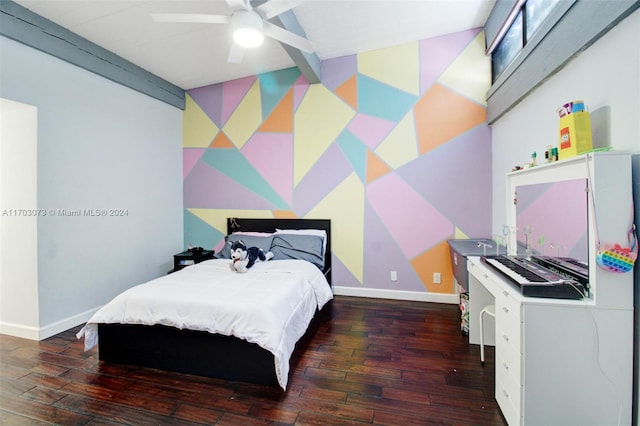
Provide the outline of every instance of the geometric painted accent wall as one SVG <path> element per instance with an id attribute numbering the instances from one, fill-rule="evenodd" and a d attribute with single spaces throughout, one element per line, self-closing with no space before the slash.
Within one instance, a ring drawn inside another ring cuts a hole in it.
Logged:
<path id="1" fill-rule="evenodd" d="M 184 120 L 184 177 L 185 243 L 220 249 L 225 234 L 227 217 L 280 217 L 327 218 L 332 220 L 333 285 L 426 292 L 453 293 L 453 282 L 447 242 L 448 238 L 487 237 L 491 235 L 491 136 L 486 120 L 485 96 L 490 84 L 490 60 L 485 56 L 484 35 L 476 29 L 322 62 L 322 83 L 310 85 L 296 68 L 262 74 L 188 91 Z M 432 284 L 433 272 L 441 272 L 442 284 Z M 390 282 L 390 270 L 398 271 L 398 282 Z"/>

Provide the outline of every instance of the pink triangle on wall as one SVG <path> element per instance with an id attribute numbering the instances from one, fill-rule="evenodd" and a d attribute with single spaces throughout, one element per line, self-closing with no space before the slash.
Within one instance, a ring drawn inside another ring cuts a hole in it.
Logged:
<path id="1" fill-rule="evenodd" d="M 300 75 L 294 84 L 294 111 L 296 110 L 303 98 L 309 88 L 309 84 L 308 80 L 304 75 Z"/>
<path id="2" fill-rule="evenodd" d="M 195 165 L 200 159 L 206 150 L 206 148 L 183 148 L 183 181 L 187 177 Z"/>
<path id="3" fill-rule="evenodd" d="M 292 205 L 293 199 L 293 135 L 289 133 L 255 133 L 243 147 L 241 152 L 256 170 L 289 205 Z"/>

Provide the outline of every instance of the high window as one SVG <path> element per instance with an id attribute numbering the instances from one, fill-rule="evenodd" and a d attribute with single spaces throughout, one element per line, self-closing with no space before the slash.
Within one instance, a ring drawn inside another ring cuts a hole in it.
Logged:
<path id="1" fill-rule="evenodd" d="M 515 5 L 503 27 L 501 39 L 499 36 L 497 43 L 494 48 L 490 50 L 492 58 L 492 78 L 494 82 L 503 71 L 508 67 L 527 44 L 534 36 L 546 18 L 557 4 L 561 0 L 519 0 Z"/>

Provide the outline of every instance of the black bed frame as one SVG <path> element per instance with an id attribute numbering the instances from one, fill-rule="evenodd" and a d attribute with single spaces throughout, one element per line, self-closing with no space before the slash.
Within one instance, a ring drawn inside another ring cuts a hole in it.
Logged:
<path id="1" fill-rule="evenodd" d="M 257 345 L 235 337 L 208 333 L 202 331 L 184 330 L 158 325 L 153 326 L 116 324 L 99 324 L 99 360 L 104 361 L 153 368 L 228 380 L 278 386 L 275 370 L 273 354 Z M 324 229 L 327 233 L 327 244 L 324 273 L 331 286 L 331 261 L 330 220 L 318 219 L 250 219 L 228 218 L 227 223 L 228 234 L 239 231 L 264 232 L 273 232 L 277 229 Z M 313 320 L 305 336 L 314 332 L 318 325 Z M 328 302 L 323 311 L 331 309 Z"/>

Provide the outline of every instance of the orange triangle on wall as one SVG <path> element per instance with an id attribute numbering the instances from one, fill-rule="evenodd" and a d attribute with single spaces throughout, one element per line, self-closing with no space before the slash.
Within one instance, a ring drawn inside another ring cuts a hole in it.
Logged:
<path id="1" fill-rule="evenodd" d="M 448 294 L 454 292 L 453 279 L 453 272 L 448 242 L 445 240 L 411 260 L 411 265 L 429 293 L 444 293 Z M 434 283 L 434 273 L 439 273 L 442 281 L 438 284 Z"/>
<path id="2" fill-rule="evenodd" d="M 487 119 L 487 113 L 485 107 L 437 83 L 415 104 L 414 110 L 416 125 L 416 133 L 418 138 L 420 154 L 424 154 L 475 127 L 480 124 L 485 123 Z"/>
<path id="3" fill-rule="evenodd" d="M 262 132 L 293 132 L 293 91 L 291 88 L 262 124 L 258 130 Z"/>
<path id="4" fill-rule="evenodd" d="M 358 106 L 357 93 L 357 80 L 356 75 L 354 75 L 343 83 L 343 84 L 336 88 L 335 93 L 338 96 L 348 104 L 356 111 Z"/>
<path id="5" fill-rule="evenodd" d="M 367 151 L 366 177 L 367 184 L 368 183 L 390 172 L 391 168 L 375 154 L 371 151 Z"/>
<path id="6" fill-rule="evenodd" d="M 224 132 L 220 131 L 213 140 L 209 147 L 212 148 L 233 148 L 234 146 L 230 139 L 228 138 Z"/>
<path id="7" fill-rule="evenodd" d="M 294 212 L 290 210 L 276 210 L 272 211 L 274 218 L 286 218 L 293 219 L 298 218 Z"/>

